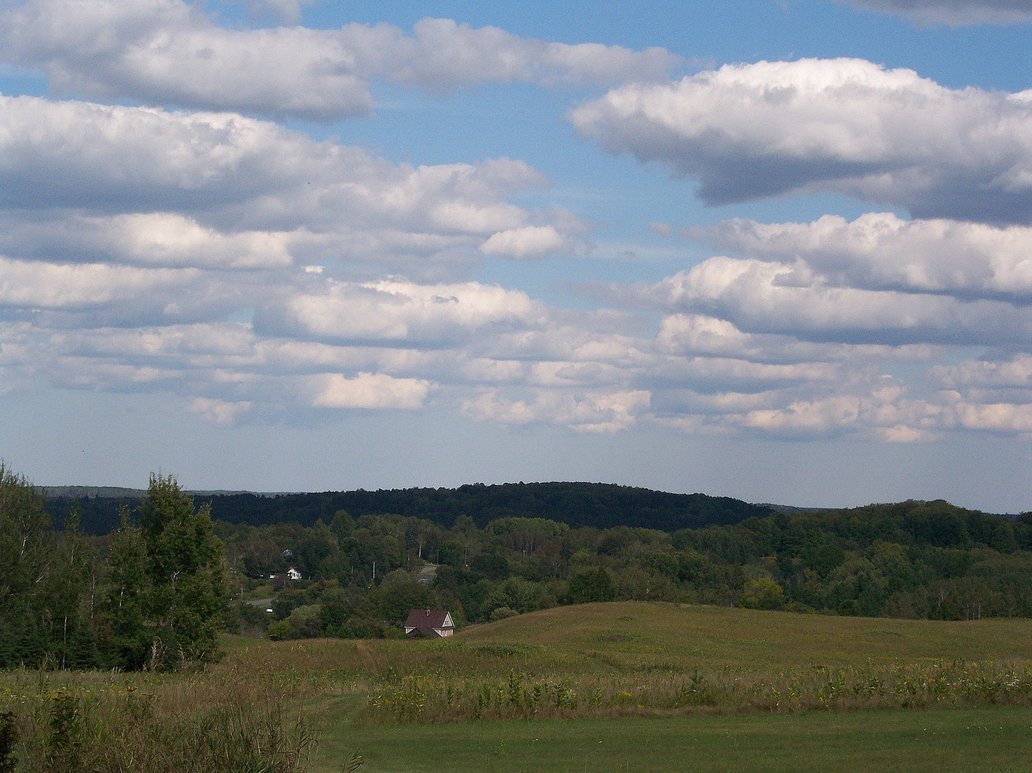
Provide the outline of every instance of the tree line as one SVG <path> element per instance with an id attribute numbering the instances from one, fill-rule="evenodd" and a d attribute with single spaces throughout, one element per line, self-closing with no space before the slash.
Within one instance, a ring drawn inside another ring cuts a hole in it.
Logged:
<path id="1" fill-rule="evenodd" d="M 122 508 L 120 526 L 102 540 L 82 535 L 77 513 L 70 513 L 59 530 L 52 528 L 41 492 L 0 463 L 0 668 L 45 665 L 61 668 L 167 669 L 211 660 L 217 656 L 217 637 L 223 626 L 227 600 L 224 547 L 216 536 L 207 507 L 197 508 L 172 477 L 151 476 L 148 492 L 135 509 Z"/>

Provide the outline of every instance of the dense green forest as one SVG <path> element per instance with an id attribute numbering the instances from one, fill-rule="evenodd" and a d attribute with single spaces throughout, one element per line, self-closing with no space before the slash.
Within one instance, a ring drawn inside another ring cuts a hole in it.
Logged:
<path id="1" fill-rule="evenodd" d="M 433 488 L 267 495 L 248 493 L 224 493 L 196 494 L 197 498 L 208 503 L 214 520 L 261 525 L 289 522 L 310 526 L 320 519 L 327 523 L 341 509 L 356 517 L 373 514 L 400 513 L 449 527 L 461 516 L 468 516 L 481 528 L 497 518 L 514 516 L 539 517 L 562 522 L 574 527 L 591 526 L 602 528 L 629 526 L 671 531 L 682 528 L 731 523 L 771 513 L 769 508 L 726 497 L 666 493 L 640 488 L 603 484 L 575 483 L 522 483 L 494 485 L 472 484 L 453 489 Z M 135 496 L 129 491 L 99 490 L 100 496 L 67 487 L 53 490 L 46 506 L 58 525 L 70 511 L 78 511 L 83 529 L 92 534 L 105 534 L 118 527 L 120 506 L 133 505 L 144 492 Z"/>
<path id="2" fill-rule="evenodd" d="M 445 606 L 462 622 L 484 621 L 561 604 L 618 599 L 678 601 L 851 615 L 962 619 L 996 616 L 1032 616 L 1032 515 L 1011 518 L 960 509 L 942 501 L 908 502 L 836 511 L 767 514 L 736 523 L 666 531 L 618 526 L 610 528 L 576 527 L 546 519 L 507 516 L 481 526 L 462 516 L 449 527 L 405 515 L 368 515 L 355 518 L 342 511 L 308 528 L 292 522 L 266 526 L 218 524 L 243 602 L 237 612 L 242 625 L 267 626 L 273 637 L 392 635 L 409 607 Z M 257 580 L 293 566 L 307 578 L 298 582 Z M 263 619 L 261 605 L 247 604 L 248 594 L 270 599 Z"/>
<path id="3" fill-rule="evenodd" d="M 205 496 L 198 510 L 172 479 L 153 479 L 145 498 L 52 499 L 48 505 L 60 528 L 50 528 L 40 494 L 6 472 L 0 508 L 4 537 L 4 584 L 0 589 L 0 620 L 5 621 L 4 665 L 47 654 L 60 664 L 140 667 L 154 656 L 154 641 L 183 660 L 210 658 L 212 621 L 221 619 L 228 628 L 273 638 L 398 636 L 408 609 L 447 607 L 460 625 L 506 617 L 562 604 L 611 600 L 659 600 L 848 615 L 967 619 L 995 616 L 1032 617 L 1032 513 L 1012 518 L 961 509 L 942 501 L 914 501 L 841 510 L 780 512 L 730 499 L 666 494 L 618 486 L 564 483 L 270 496 L 227 494 Z M 179 579 L 202 564 L 205 632 L 193 646 L 196 631 L 177 638 L 200 615 L 195 609 L 178 622 L 163 618 L 165 611 L 183 607 L 196 589 Z M 74 503 L 117 508 L 120 526 L 85 536 Z M 29 511 L 38 557 L 12 559 L 24 531 L 11 512 Z M 201 551 L 207 558 L 174 567 L 166 561 Z M 47 567 L 40 582 L 24 567 L 41 563 Z M 155 511 L 176 513 L 154 527 Z M 289 580 L 288 568 L 302 577 Z"/>

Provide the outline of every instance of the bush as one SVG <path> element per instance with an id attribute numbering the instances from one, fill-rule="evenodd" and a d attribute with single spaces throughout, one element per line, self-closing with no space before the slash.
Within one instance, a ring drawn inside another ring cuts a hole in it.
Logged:
<path id="1" fill-rule="evenodd" d="M 783 590 L 779 584 L 769 578 L 750 579 L 744 583 L 741 598 L 741 603 L 743 607 L 755 609 L 764 609 L 768 610 L 779 609 L 783 606 L 784 597 Z"/>

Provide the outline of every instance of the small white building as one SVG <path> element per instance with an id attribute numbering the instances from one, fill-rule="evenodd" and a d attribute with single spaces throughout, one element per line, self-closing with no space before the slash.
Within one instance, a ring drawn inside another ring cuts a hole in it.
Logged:
<path id="1" fill-rule="evenodd" d="M 277 583 L 281 584 L 287 581 L 298 581 L 304 578 L 301 571 L 294 567 L 290 567 L 283 573 L 274 573 L 269 575 L 269 579 Z"/>

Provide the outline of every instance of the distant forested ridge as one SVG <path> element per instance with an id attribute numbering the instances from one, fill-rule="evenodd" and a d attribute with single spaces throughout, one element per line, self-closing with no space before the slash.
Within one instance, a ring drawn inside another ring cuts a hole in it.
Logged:
<path id="1" fill-rule="evenodd" d="M 772 514 L 771 507 L 750 504 L 737 499 L 696 494 L 674 494 L 633 487 L 593 483 L 518 483 L 493 485 L 474 484 L 453 488 L 429 488 L 266 495 L 250 493 L 195 495 L 199 500 L 210 503 L 212 519 L 234 524 L 266 525 L 289 522 L 311 527 L 318 519 L 328 523 L 338 511 L 345 511 L 353 517 L 378 514 L 397 514 L 426 520 L 443 527 L 451 527 L 459 516 L 468 516 L 479 527 L 503 517 L 534 517 L 558 521 L 572 527 L 609 528 L 623 526 L 669 531 L 713 525 L 728 525 Z M 67 513 L 77 508 L 84 532 L 103 535 L 117 528 L 119 505 L 136 503 L 132 496 L 98 496 L 51 496 L 46 507 L 56 523 L 61 524 Z"/>

